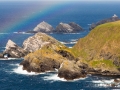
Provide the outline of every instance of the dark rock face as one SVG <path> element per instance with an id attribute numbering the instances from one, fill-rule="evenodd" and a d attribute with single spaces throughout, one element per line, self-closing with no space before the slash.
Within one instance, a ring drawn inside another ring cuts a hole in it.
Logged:
<path id="1" fill-rule="evenodd" d="M 44 22 L 42 22 L 39 24 L 34 28 L 34 32 L 39 32 L 48 33 L 53 32 L 54 28 L 49 24 L 48 23 L 43 21 Z"/>
<path id="2" fill-rule="evenodd" d="M 101 24 L 107 23 L 108 22 L 112 22 L 120 20 L 118 16 L 114 14 L 115 15 L 110 18 L 99 21 L 96 23 L 92 23 L 89 29 L 91 30 L 95 28 L 97 26 Z"/>
<path id="3" fill-rule="evenodd" d="M 59 53 L 59 54 L 66 58 L 70 60 L 75 60 L 74 56 L 72 55 L 68 52 L 63 50 L 56 51 Z"/>
<path id="4" fill-rule="evenodd" d="M 42 72 L 51 71 L 55 71 L 56 68 L 57 70 L 60 66 L 60 63 L 55 61 L 53 58 L 53 60 L 49 58 L 44 58 L 44 60 L 40 62 L 36 63 L 35 63 L 32 61 L 25 60 L 20 63 L 20 65 L 23 65 L 23 69 L 28 71 L 29 72 L 33 71 L 34 72 L 38 72 L 36 73 L 40 72 L 38 73 Z"/>
<path id="5" fill-rule="evenodd" d="M 69 23 L 69 25 L 74 28 L 74 31 L 72 32 L 78 32 L 83 31 L 83 28 L 77 24 L 73 22 Z"/>
<path id="6" fill-rule="evenodd" d="M 77 24 L 73 22 L 68 24 L 66 23 L 60 23 L 56 28 L 55 32 L 60 33 L 77 33 L 75 32 L 83 31 L 83 29 L 81 28 L 82 27 Z"/>
<path id="7" fill-rule="evenodd" d="M 86 76 L 86 72 L 78 67 L 74 62 L 70 61 L 64 61 L 61 65 L 59 70 L 58 71 L 58 76 L 62 78 L 65 78 L 67 80 L 71 80 L 84 77 Z"/>
<path id="8" fill-rule="evenodd" d="M 4 52 L 2 53 L 4 54 L 8 54 L 9 57 L 18 58 L 24 57 L 24 56 L 28 54 L 29 53 L 22 48 L 17 45 L 17 44 L 10 40 L 9 39 L 7 45 L 6 43 L 6 48 Z"/>

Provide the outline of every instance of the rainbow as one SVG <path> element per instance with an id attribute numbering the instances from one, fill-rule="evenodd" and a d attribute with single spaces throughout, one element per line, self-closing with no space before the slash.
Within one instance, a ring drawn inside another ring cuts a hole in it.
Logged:
<path id="1" fill-rule="evenodd" d="M 68 7 L 69 9 L 70 3 L 62 3 L 61 1 L 61 3 L 46 7 L 44 10 L 40 11 L 38 9 L 37 13 L 34 13 L 33 15 L 33 13 L 27 17 L 27 18 L 23 20 L 24 19 L 20 20 L 17 20 L 13 23 L 8 26 L 4 29 L 2 30 L 4 33 L 11 32 L 15 32 L 20 31 L 20 30 L 22 27 L 27 28 L 27 27 L 32 25 L 34 21 L 35 22 L 37 21 L 35 20 L 40 20 L 41 23 L 41 20 L 46 20 L 47 19 L 51 20 L 58 17 L 58 19 L 60 15 L 61 17 L 61 14 L 64 14 L 69 12 Z M 35 27 L 31 28 L 31 31 L 33 28 Z"/>

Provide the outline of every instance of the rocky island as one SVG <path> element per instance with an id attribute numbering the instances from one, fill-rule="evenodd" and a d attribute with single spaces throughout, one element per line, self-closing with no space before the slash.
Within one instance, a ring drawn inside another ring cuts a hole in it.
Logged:
<path id="1" fill-rule="evenodd" d="M 49 24 L 47 22 L 44 21 L 40 23 L 34 28 L 34 30 L 32 31 L 37 32 L 49 33 L 53 32 L 54 28 Z"/>
<path id="2" fill-rule="evenodd" d="M 120 47 L 119 49 L 120 43 L 120 21 L 114 21 L 116 22 L 111 22 L 99 25 L 92 30 L 91 31 L 87 36 L 78 40 L 77 44 L 74 45 L 73 48 L 69 48 L 62 44 L 57 40 L 50 36 L 44 33 L 39 32 L 25 40 L 22 47 L 20 47 L 12 41 L 10 39 L 6 45 L 6 50 L 2 53 L 6 53 L 11 57 L 24 57 L 24 60 L 19 65 L 23 65 L 23 69 L 28 71 L 29 72 L 33 71 L 34 72 L 39 73 L 49 71 L 54 71 L 58 68 L 58 76 L 67 80 L 71 80 L 80 78 L 84 77 L 88 74 L 94 74 L 108 76 L 116 76 L 120 75 Z"/>
<path id="3" fill-rule="evenodd" d="M 61 22 L 56 28 L 55 32 L 58 33 L 76 33 L 82 31 L 83 31 L 82 27 L 77 24 L 73 22 L 69 23 L 70 24 L 64 23 Z"/>
<path id="4" fill-rule="evenodd" d="M 70 24 L 64 23 L 59 23 L 58 27 L 57 25 L 55 29 L 54 30 L 53 26 L 44 21 L 40 23 L 34 28 L 34 30 L 33 31 L 29 31 L 26 33 L 35 33 L 39 32 L 46 33 L 75 33 L 83 31 L 83 28 L 79 25 L 73 22 L 68 23 Z"/>

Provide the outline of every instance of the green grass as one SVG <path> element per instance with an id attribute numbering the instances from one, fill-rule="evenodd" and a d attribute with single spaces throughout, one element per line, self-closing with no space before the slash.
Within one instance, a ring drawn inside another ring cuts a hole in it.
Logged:
<path id="1" fill-rule="evenodd" d="M 96 52 L 96 56 L 94 57 L 96 57 L 100 54 L 101 50 L 103 50 L 107 52 L 112 52 L 110 53 L 120 55 L 120 47 L 119 49 L 120 45 L 120 21 L 115 21 L 117 22 L 112 22 L 104 24 L 98 26 L 92 30 L 91 31 L 86 37 L 79 39 L 79 40 L 76 45 L 73 46 L 73 51 L 74 49 L 78 51 L 75 52 L 80 52 L 78 56 L 80 56 L 86 58 L 90 50 L 95 50 Z"/>

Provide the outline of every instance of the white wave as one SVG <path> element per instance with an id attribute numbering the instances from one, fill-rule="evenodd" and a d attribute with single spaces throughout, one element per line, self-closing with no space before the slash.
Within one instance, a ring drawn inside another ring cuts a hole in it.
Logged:
<path id="1" fill-rule="evenodd" d="M 71 48 L 73 47 L 68 47 Z"/>
<path id="2" fill-rule="evenodd" d="M 90 25 L 92 24 L 87 24 Z"/>
<path id="3" fill-rule="evenodd" d="M 30 34 L 32 33 L 20 32 L 14 32 L 12 33 L 19 34 Z"/>
<path id="4" fill-rule="evenodd" d="M 58 74 L 56 73 L 54 74 L 49 74 L 48 76 L 44 76 L 43 79 L 49 81 L 61 81 L 68 82 L 72 82 L 80 80 L 83 80 L 87 78 L 82 78 L 71 80 L 67 80 L 63 78 L 58 77 Z"/>
<path id="5" fill-rule="evenodd" d="M 58 77 L 58 74 L 49 74 L 49 76 L 44 76 L 43 79 L 49 81 L 67 81 L 63 78 Z"/>
<path id="6" fill-rule="evenodd" d="M 91 82 L 98 85 L 96 86 L 103 87 L 111 87 L 113 85 L 117 85 L 118 88 L 119 86 L 118 85 L 120 84 L 115 84 L 114 79 L 110 79 L 112 80 L 101 80 L 93 81 Z"/>
<path id="7" fill-rule="evenodd" d="M 65 34 L 82 34 L 80 33 L 62 33 Z"/>
<path id="8" fill-rule="evenodd" d="M 78 42 L 76 41 L 74 42 L 60 42 L 63 44 L 76 44 Z"/>
<path id="9" fill-rule="evenodd" d="M 110 79 L 112 80 L 103 80 L 91 81 L 94 83 L 101 83 L 102 84 L 103 83 L 110 84 L 114 82 L 114 79 Z"/>
<path id="10" fill-rule="evenodd" d="M 78 41 L 78 39 L 71 39 L 72 42 L 74 42 Z"/>
<path id="11" fill-rule="evenodd" d="M 9 64 L 12 66 L 17 66 L 18 68 L 19 64 Z"/>
<path id="12" fill-rule="evenodd" d="M 21 65 L 17 65 L 19 66 L 15 69 L 13 69 L 13 72 L 18 74 L 31 75 L 37 75 L 41 73 L 29 72 L 25 71 L 27 70 L 23 70 L 23 66 Z"/>
<path id="13" fill-rule="evenodd" d="M 0 60 L 20 60 L 24 58 L 22 58 L 0 58 Z"/>
<path id="14" fill-rule="evenodd" d="M 1 34 L 10 34 L 8 33 L 0 33 Z"/>

